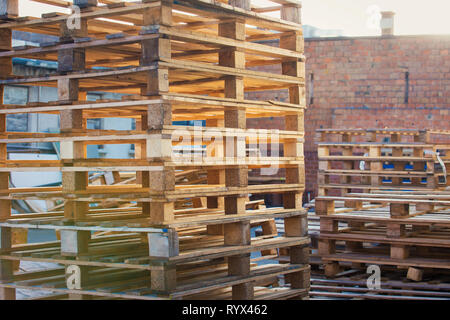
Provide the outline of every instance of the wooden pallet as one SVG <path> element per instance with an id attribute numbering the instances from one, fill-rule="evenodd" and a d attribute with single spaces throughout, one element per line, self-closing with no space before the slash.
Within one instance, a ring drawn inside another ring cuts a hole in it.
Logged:
<path id="1" fill-rule="evenodd" d="M 386 265 L 405 267 L 447 269 L 450 261 L 448 235 L 450 218 L 448 214 L 448 208 L 442 207 L 428 213 L 419 213 L 410 217 L 401 217 L 391 218 L 390 212 L 385 207 L 377 209 L 354 211 L 320 218 L 321 229 L 319 244 L 319 255 L 330 270 L 326 272 L 330 275 L 338 271 L 336 262 L 343 261 L 352 261 L 352 263 Z M 338 228 L 338 222 L 346 222 L 346 227 Z M 341 250 L 336 249 L 338 245 L 343 246 Z"/>
<path id="2" fill-rule="evenodd" d="M 334 135 L 345 142 L 319 142 L 319 160 L 323 161 L 319 177 L 319 187 L 321 194 L 315 200 L 315 215 L 320 216 L 320 233 L 318 247 L 318 254 L 325 267 L 325 275 L 334 277 L 340 270 L 340 264 L 345 263 L 362 266 L 371 264 L 393 266 L 400 268 L 447 269 L 450 264 L 447 239 L 449 223 L 448 209 L 450 205 L 449 191 L 447 189 L 446 170 L 442 165 L 442 158 L 437 154 L 438 148 L 446 149 L 448 145 L 441 143 L 438 147 L 430 138 L 430 134 L 424 131 L 408 130 L 319 130 L 320 137 Z M 328 183 L 331 175 L 340 176 L 344 183 L 335 185 Z M 342 161 L 343 169 L 331 169 L 330 161 Z M 360 161 L 368 162 L 369 166 L 357 168 L 354 163 Z M 331 156 L 330 148 L 341 150 L 340 154 Z M 332 188 L 341 189 L 340 194 L 331 192 Z M 360 184 L 353 182 L 354 175 L 359 178 Z M 392 164 L 390 168 L 383 167 L 382 163 Z M 356 150 L 369 150 L 365 154 Z M 383 140 L 387 136 L 391 141 Z M 409 164 L 409 168 L 405 169 L 405 164 Z M 337 207 L 338 202 L 344 206 Z M 367 138 L 371 141 L 361 141 Z"/>
<path id="3" fill-rule="evenodd" d="M 382 269 L 382 276 L 380 282 L 380 288 L 368 288 L 367 284 L 367 280 L 370 275 L 363 271 L 351 269 L 332 279 L 328 279 L 319 272 L 315 271 L 312 273 L 310 298 L 313 300 L 330 299 L 337 300 L 450 300 L 450 288 L 448 275 L 431 275 L 423 281 L 415 282 L 406 280 L 395 271 L 387 269 Z"/>
<path id="4" fill-rule="evenodd" d="M 330 141 L 339 142 L 337 141 L 346 142 L 385 142 L 387 137 L 392 142 L 398 143 L 405 142 L 420 142 L 424 143 L 430 140 L 426 130 L 406 129 L 373 128 L 373 129 L 368 128 L 342 129 L 316 129 L 316 142 L 325 142 Z"/>
<path id="5" fill-rule="evenodd" d="M 303 42 L 300 17 L 300 4 L 293 0 L 273 0 L 276 5 L 266 8 L 253 7 L 251 1 L 218 1 L 208 0 L 123 2 L 112 0 L 89 1 L 77 0 L 73 3 L 81 7 L 80 28 L 69 28 L 67 14 L 47 12 L 41 18 L 17 17 L 17 0 L 0 0 L 1 8 L 7 8 L 7 17 L 0 24 L 0 89 L 7 85 L 25 85 L 58 87 L 58 101 L 22 105 L 2 105 L 0 113 L 0 202 L 1 251 L 0 298 L 13 300 L 16 288 L 48 289 L 60 297 L 76 298 L 105 297 L 123 299 L 208 298 L 261 299 L 306 297 L 309 285 L 308 242 L 305 212 L 302 207 L 304 184 L 304 159 L 303 155 L 305 95 Z M 5 126 L 7 114 L 56 113 L 60 118 L 60 133 L 7 132 Z M 6 155 L 6 144 L 11 143 L 37 143 L 56 142 L 60 144 L 61 161 L 10 161 Z M 62 187 L 10 188 L 8 183 L 9 172 L 62 171 Z M 13 57 L 59 62 L 57 72 L 42 76 L 20 76 L 12 74 L 11 61 Z M 38 244 L 11 245 L 11 232 L 14 228 L 49 229 L 61 232 L 61 241 Z M 135 159 L 86 159 L 86 146 L 100 144 L 135 144 Z M 10 216 L 11 201 L 18 199 L 42 199 L 64 203 L 64 207 L 51 212 Z M 11 34 L 14 30 L 58 36 L 59 41 L 34 47 L 11 47 Z M 136 123 L 136 130 L 91 130 L 86 128 L 86 120 L 109 117 L 132 118 Z M 16 274 L 11 269 L 12 261 L 56 262 L 62 266 L 59 270 Z M 280 183 L 248 185 L 248 171 L 275 168 L 283 173 Z M 88 172 L 124 172 L 136 178 L 128 183 L 89 183 Z M 247 129 L 247 118 L 284 117 L 285 130 Z M 244 93 L 277 89 L 288 91 L 289 101 L 250 101 Z M 270 209 L 248 200 L 249 195 L 283 194 L 283 207 Z M 92 91 L 121 93 L 122 99 L 87 101 L 86 94 Z M 69 288 L 64 274 L 79 269 L 81 283 L 77 289 Z M 289 264 L 278 264 L 279 248 L 290 247 Z M 179 179 L 181 172 L 204 172 L 207 179 Z M 274 218 L 284 219 L 286 232 L 281 238 L 274 230 Z M 67 8 L 71 3 L 54 0 L 34 0 L 57 8 Z M 286 289 L 273 288 L 276 276 L 284 276 L 291 287 Z M 262 226 L 265 235 L 251 238 L 251 227 Z M 275 263 L 260 265 L 253 252 L 263 252 L 263 258 Z M 269 46 L 264 40 L 279 39 L 279 46 Z M 273 72 L 261 72 L 258 66 L 273 66 Z M 197 125 L 176 125 L 173 121 L 191 121 Z M 280 11 L 280 19 L 264 13 Z"/>
<path id="6" fill-rule="evenodd" d="M 229 275 L 227 271 L 227 261 L 237 255 L 295 245 L 308 245 L 308 239 L 304 237 L 280 237 L 274 233 L 252 238 L 252 244 L 231 247 L 224 244 L 224 236 L 209 236 L 205 228 L 197 228 L 161 229 L 149 227 L 117 226 L 104 227 L 100 225 L 88 226 L 57 226 L 53 224 L 18 223 L 2 223 L 2 228 L 26 227 L 30 229 L 49 229 L 61 231 L 62 240 L 49 243 L 27 244 L 2 251 L 1 261 L 29 261 L 58 263 L 62 267 L 52 270 L 15 274 L 9 281 L 5 281 L 0 285 L 4 288 L 24 288 L 69 294 L 82 294 L 87 297 L 98 296 L 113 298 L 160 299 L 186 298 L 215 291 L 221 288 L 230 288 L 234 285 L 253 283 L 274 285 L 274 277 L 299 273 L 305 276 L 309 271 L 307 264 L 287 265 L 270 264 L 258 265 L 257 260 L 273 260 L 274 256 L 253 257 L 250 261 L 250 274 L 245 276 Z M 67 287 L 66 275 L 67 269 L 77 265 L 82 273 L 83 289 L 75 290 Z M 305 289 L 283 292 L 287 296 L 303 296 L 308 293 Z M 87 241 L 93 231 L 114 233 L 109 235 L 98 236 Z M 163 257 L 165 250 L 170 251 L 171 257 Z M 169 271 L 173 277 L 161 277 L 161 273 L 167 274 Z M 166 292 L 169 285 L 175 286 L 170 292 Z M 160 245 L 151 245 L 152 242 Z M 266 293 L 270 291 L 268 287 Z"/>
<path id="7" fill-rule="evenodd" d="M 402 220 L 408 226 L 405 230 L 405 238 L 401 241 L 417 241 L 421 233 L 425 236 L 419 246 L 408 246 L 411 254 L 407 259 L 402 260 L 390 258 L 390 240 L 394 243 L 400 241 L 390 237 L 385 239 L 383 232 L 387 232 L 380 222 L 393 221 L 389 216 L 388 208 L 382 205 L 374 205 L 364 204 L 365 209 L 358 212 L 345 209 L 343 201 L 337 201 L 337 207 L 341 212 L 327 217 L 342 231 L 338 234 L 321 232 L 320 226 L 325 217 L 316 215 L 314 211 L 308 212 L 308 231 L 311 238 L 310 255 L 311 277 L 310 300 L 450 300 L 450 282 L 448 266 L 449 253 L 448 249 L 441 246 L 434 248 L 429 244 L 433 241 L 433 234 L 425 229 L 424 225 L 434 224 L 445 228 L 444 216 L 448 219 L 448 208 L 442 207 L 440 211 Z M 367 281 L 372 274 L 367 272 L 368 268 L 372 263 L 380 267 L 380 288 L 368 288 Z M 323 243 L 328 239 L 333 239 L 334 255 L 325 255 L 318 249 L 323 250 Z M 288 248 L 279 251 L 283 254 L 277 259 L 283 263 L 288 263 Z M 284 226 L 281 221 L 277 222 L 277 227 L 281 235 L 284 231 Z M 339 263 L 333 268 L 329 267 L 330 263 Z M 442 228 L 439 235 L 444 236 Z M 289 288 L 289 284 L 282 287 Z M 447 250 L 447 256 L 443 255 Z"/>

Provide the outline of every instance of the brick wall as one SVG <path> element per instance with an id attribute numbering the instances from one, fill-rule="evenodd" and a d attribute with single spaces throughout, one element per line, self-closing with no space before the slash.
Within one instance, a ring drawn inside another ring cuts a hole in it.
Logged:
<path id="1" fill-rule="evenodd" d="M 394 37 L 325 38 L 315 39 L 305 39 L 306 71 L 306 84 L 308 109 L 305 116 L 306 193 L 313 197 L 317 190 L 317 156 L 314 138 L 316 128 L 380 128 L 384 127 L 395 128 L 450 129 L 450 36 L 399 36 Z M 283 93 L 274 94 L 267 99 L 279 98 L 282 102 L 285 97 Z M 258 93 L 250 93 L 250 98 Z"/>

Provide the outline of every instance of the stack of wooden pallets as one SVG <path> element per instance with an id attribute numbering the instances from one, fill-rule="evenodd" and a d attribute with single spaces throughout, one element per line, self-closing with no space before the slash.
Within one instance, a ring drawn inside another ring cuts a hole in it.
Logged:
<path id="1" fill-rule="evenodd" d="M 319 255 L 325 267 L 325 273 L 329 276 L 336 275 L 340 270 L 340 264 L 360 269 L 365 265 L 393 266 L 402 269 L 408 270 L 407 277 L 414 280 L 421 280 L 424 271 L 450 268 L 450 193 L 447 189 L 448 144 L 432 142 L 431 132 L 412 130 L 341 130 L 331 129 L 319 131 L 318 151 L 319 155 L 319 196 L 315 200 L 315 215 L 320 217 Z"/>
<path id="2" fill-rule="evenodd" d="M 450 279 L 448 274 L 437 273 L 423 279 L 423 281 L 405 281 L 404 276 L 394 268 L 391 270 L 387 269 L 383 269 L 379 288 L 367 286 L 367 280 L 369 276 L 365 270 L 349 270 L 332 279 L 327 278 L 319 274 L 312 273 L 311 284 L 310 299 L 314 300 L 318 299 L 361 300 L 444 300 L 450 300 Z"/>
<path id="3" fill-rule="evenodd" d="M 0 259 L 0 298 L 14 300 L 16 288 L 48 290 L 54 293 L 53 298 L 200 299 L 282 299 L 307 297 L 309 288 L 308 239 L 305 210 L 301 207 L 304 188 L 303 119 L 305 105 L 303 39 L 301 29 L 300 4 L 293 0 L 273 0 L 274 5 L 267 8 L 255 8 L 249 0 L 212 1 L 208 0 L 122 2 L 111 0 L 74 0 L 74 14 L 56 12 L 43 14 L 41 18 L 17 17 L 18 0 L 0 0 L 0 89 L 7 85 L 25 85 L 58 87 L 58 101 L 21 105 L 2 105 L 0 112 L 0 218 L 1 236 Z M 6 132 L 6 119 L 9 114 L 45 113 L 59 115 L 60 132 L 56 134 L 32 132 Z M 7 158 L 6 147 L 8 143 L 37 143 L 56 142 L 60 144 L 61 161 L 12 161 Z M 62 171 L 62 187 L 10 188 L 8 182 L 10 172 Z M 58 62 L 58 72 L 47 76 L 18 77 L 12 74 L 11 59 L 17 57 Z M 18 199 L 38 199 L 64 202 L 63 210 L 33 214 L 11 215 L 11 201 Z M 86 145 L 135 144 L 135 159 L 86 158 Z M 60 241 L 11 245 L 11 233 L 18 228 L 60 231 Z M 11 47 L 12 30 L 59 36 L 59 41 L 35 47 Z M 136 130 L 88 130 L 85 121 L 107 117 L 132 118 L 136 120 Z M 286 183 L 267 185 L 248 185 L 248 170 L 283 170 Z M 130 172 L 136 174 L 136 181 L 123 184 L 89 183 L 88 172 Z M 286 130 L 246 129 L 246 119 L 284 116 Z M 285 90 L 289 92 L 289 102 L 246 100 L 246 91 Z M 283 207 L 267 209 L 248 201 L 249 194 L 283 194 Z M 13 272 L 13 261 L 30 261 L 55 263 L 58 267 L 30 272 Z M 93 91 L 123 93 L 123 99 L 87 101 L 86 94 Z M 192 185 L 177 177 L 181 171 L 203 170 L 207 179 L 193 179 Z M 67 11 L 72 3 L 58 0 L 35 0 Z M 195 208 L 174 205 L 190 199 L 206 199 L 205 203 Z M 279 248 L 290 248 L 288 263 L 278 264 Z M 285 235 L 279 237 L 273 222 L 275 218 L 284 219 Z M 280 153 L 264 154 L 268 144 L 280 145 Z M 96 208 L 97 203 L 116 202 L 116 208 Z M 253 237 L 252 226 L 263 226 L 263 235 Z M 263 43 L 266 39 L 280 39 L 278 48 Z M 174 121 L 195 122 L 195 126 L 175 126 Z M 274 66 L 272 73 L 255 70 L 260 66 Z M 280 18 L 265 14 L 279 11 Z M 280 281 L 290 285 L 282 288 L 277 286 Z"/>

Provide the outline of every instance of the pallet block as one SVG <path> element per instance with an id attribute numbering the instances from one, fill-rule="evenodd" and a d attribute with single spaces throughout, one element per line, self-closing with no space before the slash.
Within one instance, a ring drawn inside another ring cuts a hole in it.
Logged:
<path id="1" fill-rule="evenodd" d="M 410 277 L 418 279 L 420 274 L 414 270 L 432 269 L 447 269 L 449 260 L 448 244 L 445 238 L 448 231 L 449 218 L 447 213 L 450 203 L 449 193 L 442 178 L 446 177 L 445 161 L 438 155 L 437 148 L 446 149 L 446 145 L 441 138 L 438 146 L 428 131 L 400 129 L 322 129 L 317 131 L 319 162 L 319 196 L 315 200 L 315 215 L 320 218 L 319 253 L 327 276 L 335 276 L 339 271 L 338 265 L 355 266 L 363 267 L 372 264 L 384 266 L 394 266 L 401 270 L 410 268 L 411 272 Z"/>

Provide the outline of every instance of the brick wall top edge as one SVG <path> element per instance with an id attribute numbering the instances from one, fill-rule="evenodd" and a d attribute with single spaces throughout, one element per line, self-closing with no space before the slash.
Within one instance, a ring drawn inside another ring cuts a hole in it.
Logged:
<path id="1" fill-rule="evenodd" d="M 306 38 L 304 40 L 305 42 L 324 41 L 331 41 L 352 40 L 358 40 L 362 39 L 371 40 L 384 40 L 395 39 L 393 40 L 402 39 L 406 39 L 410 38 L 419 39 L 434 39 L 432 40 L 441 39 L 450 40 L 450 34 L 444 34 L 440 35 L 402 35 L 385 37 L 377 36 L 359 36 L 351 37 L 347 36 L 335 37 L 328 37 Z"/>

